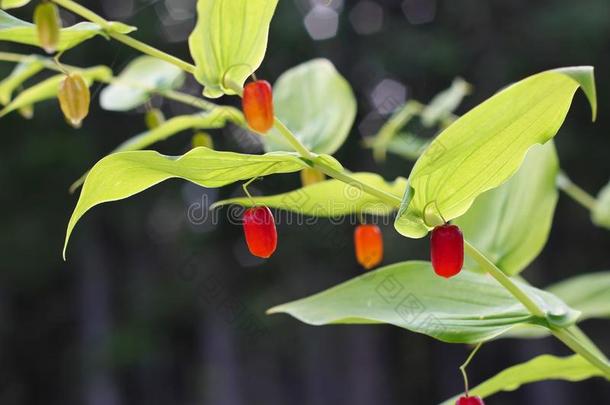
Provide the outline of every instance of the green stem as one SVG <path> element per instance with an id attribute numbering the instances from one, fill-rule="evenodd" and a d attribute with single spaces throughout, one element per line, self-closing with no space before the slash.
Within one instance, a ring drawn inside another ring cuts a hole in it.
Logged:
<path id="1" fill-rule="evenodd" d="M 381 129 L 376 137 L 372 141 L 373 154 L 376 161 L 385 161 L 387 146 L 398 131 L 402 128 L 417 114 L 421 112 L 424 106 L 413 99 L 405 104 L 405 106 L 395 113 Z"/>
<path id="2" fill-rule="evenodd" d="M 316 156 L 306 148 L 282 122 L 281 122 L 276 116 L 274 126 L 282 135 L 286 140 L 293 148 L 297 152 L 304 158 L 310 160 L 314 160 Z"/>
<path id="3" fill-rule="evenodd" d="M 574 200 L 590 211 L 593 210 L 596 204 L 596 199 L 584 190 L 575 184 L 562 172 L 559 172 L 557 179 L 557 185 L 559 189 L 563 191 Z"/>
<path id="4" fill-rule="evenodd" d="M 110 37 L 145 54 L 158 58 L 172 64 L 189 73 L 194 73 L 196 69 L 194 65 L 142 42 L 122 33 L 117 32 L 113 26 L 112 23 L 83 6 L 71 0 L 51 0 L 64 8 L 102 27 Z"/>
<path id="5" fill-rule="evenodd" d="M 573 351 L 581 356 L 597 368 L 602 371 L 607 379 L 610 380 L 610 364 L 602 358 L 598 356 L 573 336 L 564 328 L 551 327 L 551 331 L 554 336 L 561 341 Z"/>
<path id="6" fill-rule="evenodd" d="M 482 342 L 477 344 L 477 345 L 467 358 L 466 360 L 459 368 L 463 376 L 465 388 L 465 393 L 468 398 L 469 395 L 469 383 L 466 371 L 467 366 L 469 365 L 472 360 L 483 344 L 483 342 Z"/>
<path id="7" fill-rule="evenodd" d="M 523 304 L 530 313 L 537 317 L 544 318 L 546 317 L 545 312 L 512 280 L 507 276 L 492 262 L 483 254 L 467 241 L 465 239 L 464 244 L 465 252 L 471 256 L 477 263 L 511 293 L 517 300 Z"/>

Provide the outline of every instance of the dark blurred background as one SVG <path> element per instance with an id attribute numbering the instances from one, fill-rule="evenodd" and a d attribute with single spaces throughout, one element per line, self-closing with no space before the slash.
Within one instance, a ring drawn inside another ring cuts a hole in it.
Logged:
<path id="1" fill-rule="evenodd" d="M 60 257 L 66 224 L 77 198 L 67 192 L 71 182 L 120 142 L 144 130 L 142 111 L 124 114 L 102 111 L 95 97 L 91 114 L 80 131 L 66 126 L 55 101 L 38 104 L 31 122 L 14 113 L 0 120 L 3 146 L 0 150 L 2 210 L 0 282 L 0 404 L 212 404 L 217 405 L 272 404 L 435 404 L 464 389 L 458 367 L 471 349 L 462 345 L 449 345 L 390 326 L 308 326 L 286 316 L 264 316 L 264 311 L 273 305 L 300 298 L 360 274 L 351 245 L 353 226 L 323 220 L 312 226 L 279 226 L 279 252 L 265 263 L 248 255 L 240 228 L 223 219 L 218 222 L 188 220 L 187 210 L 204 212 L 210 201 L 242 193 L 238 185 L 210 191 L 178 181 L 167 182 L 128 200 L 94 208 L 75 229 L 66 263 Z M 579 94 L 557 140 L 563 169 L 583 187 L 594 194 L 609 180 L 610 8 L 609 0 L 544 0 L 444 1 L 424 0 L 328 1 L 282 0 L 272 24 L 268 54 L 257 75 L 273 82 L 285 69 L 315 57 L 328 57 L 349 80 L 358 98 L 359 116 L 349 140 L 337 155 L 350 170 L 380 171 L 388 179 L 409 174 L 411 163 L 394 156 L 381 168 L 361 146 L 362 136 L 371 135 L 387 116 L 384 99 L 427 101 L 459 75 L 474 85 L 474 91 L 457 113 L 463 113 L 509 83 L 539 71 L 560 66 L 588 64 L 596 66 L 600 113 L 594 125 L 585 98 Z M 610 232 L 593 227 L 584 209 L 562 194 L 550 240 L 542 255 L 523 274 L 539 287 L 579 273 L 610 269 Z M 106 17 L 139 26 L 134 36 L 188 60 L 187 37 L 194 24 L 195 0 L 106 0 L 81 2 Z M 599 378 L 579 383 L 543 382 L 489 398 L 488 404 L 609 404 L 610 385 Z M 502 340 L 485 345 L 469 369 L 474 385 L 508 366 L 542 353 L 569 354 L 559 342 L 549 338 L 530 341 Z M 65 54 L 63 62 L 80 65 L 109 64 L 116 73 L 137 54 L 120 44 L 98 37 Z M 427 242 L 402 239 L 388 225 L 384 230 L 388 262 L 427 257 Z M 212 133 L 218 148 L 254 152 L 259 146 L 230 129 Z M 300 184 L 297 174 L 271 177 L 252 186 L 254 191 L 269 193 L 294 189 Z M 610 354 L 608 323 L 587 320 L 583 328 Z M 189 132 L 156 146 L 163 153 L 181 154 L 189 148 Z M 154 100 L 168 116 L 194 111 L 181 105 Z M 0 49 L 41 53 L 35 48 L 2 44 Z M 10 12 L 30 21 L 33 5 Z M 196 94 L 201 90 L 195 82 L 187 81 L 184 90 Z M 13 65 L 0 62 L 1 76 L 8 74 Z M 64 12 L 65 26 L 78 19 Z"/>

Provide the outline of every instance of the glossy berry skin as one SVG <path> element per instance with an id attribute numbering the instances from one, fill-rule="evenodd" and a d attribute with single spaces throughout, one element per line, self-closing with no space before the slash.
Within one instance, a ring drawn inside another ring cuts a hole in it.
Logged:
<path id="1" fill-rule="evenodd" d="M 484 405 L 484 404 L 483 400 L 479 397 L 461 396 L 456 403 L 456 405 Z"/>
<path id="2" fill-rule="evenodd" d="M 273 215 L 267 206 L 259 206 L 247 209 L 243 216 L 243 228 L 247 245 L 250 252 L 255 256 L 262 258 L 269 258 L 275 252 L 277 245 L 277 233 Z"/>
<path id="3" fill-rule="evenodd" d="M 383 260 L 383 241 L 381 231 L 377 225 L 368 224 L 364 224 L 359 226 L 355 229 L 354 236 L 354 242 L 357 261 L 367 270 L 371 269 L 378 265 Z"/>
<path id="4" fill-rule="evenodd" d="M 274 122 L 273 98 L 271 85 L 267 81 L 261 80 L 249 83 L 245 86 L 242 101 L 243 111 L 247 122 L 251 129 L 260 133 L 265 133 L 270 130 Z"/>
<path id="5" fill-rule="evenodd" d="M 431 260 L 434 270 L 438 275 L 447 278 L 457 275 L 462 269 L 464 258 L 464 240 L 461 230 L 455 225 L 445 224 L 434 228 L 431 234 L 430 246 Z"/>

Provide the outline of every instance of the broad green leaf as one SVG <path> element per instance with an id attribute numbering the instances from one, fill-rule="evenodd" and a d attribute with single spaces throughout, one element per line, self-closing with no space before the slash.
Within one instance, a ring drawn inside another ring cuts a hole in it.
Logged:
<path id="1" fill-rule="evenodd" d="M 0 10 L 0 40 L 7 41 L 36 46 L 40 46 L 35 25 L 12 16 L 4 11 Z M 61 29 L 60 34 L 60 39 L 57 48 L 58 51 L 67 50 L 97 35 L 106 35 L 103 30 L 99 25 L 88 22 L 82 22 L 75 25 Z M 119 23 L 111 23 L 111 27 L 116 27 L 116 30 L 125 33 L 132 31 L 136 29 Z"/>
<path id="2" fill-rule="evenodd" d="M 196 66 L 195 77 L 204 87 L 204 96 L 216 98 L 226 94 L 232 95 L 242 88 L 246 79 L 258 69 L 262 62 L 266 51 L 270 23 L 277 5 L 278 0 L 198 0 L 197 5 L 198 20 L 194 30 L 189 37 L 189 43 L 190 51 Z"/>
<path id="3" fill-rule="evenodd" d="M 558 160 L 553 143 L 549 142 L 543 146 L 536 145 L 530 149 L 520 169 L 506 182 L 499 187 L 488 191 L 479 196 L 468 211 L 453 222 L 462 229 L 466 238 L 508 275 L 514 275 L 520 272 L 536 258 L 545 245 L 550 231 L 558 195 L 555 184 L 559 166 Z M 468 264 L 469 269 L 477 267 L 476 262 L 472 261 Z"/>
<path id="4" fill-rule="evenodd" d="M 328 180 L 286 193 L 273 196 L 246 198 L 235 198 L 217 202 L 214 207 L 230 204 L 237 204 L 250 207 L 254 204 L 262 204 L 270 207 L 282 209 L 306 215 L 320 217 L 335 217 L 358 213 L 377 215 L 387 215 L 395 211 L 394 207 L 387 204 L 364 191 L 356 185 L 349 185 L 337 180 Z M 353 177 L 360 181 L 385 192 L 399 196 L 403 193 L 406 187 L 406 179 L 398 178 L 391 183 L 386 182 L 381 176 L 373 173 L 353 173 Z"/>
<path id="5" fill-rule="evenodd" d="M 430 145 L 416 163 L 409 178 L 410 186 L 403 199 L 403 203 L 395 224 L 396 229 L 404 236 L 418 238 L 425 236 L 431 228 L 444 220 L 448 221 L 463 215 L 479 195 L 504 183 L 517 171 L 531 145 L 547 143 L 555 135 L 564 121 L 576 91 L 580 86 L 588 97 L 594 118 L 596 114 L 596 99 L 592 67 L 571 67 L 536 74 L 506 88 L 461 117 L 439 135 Z"/>
<path id="6" fill-rule="evenodd" d="M 597 197 L 596 202 L 593 208 L 591 216 L 593 223 L 600 227 L 610 229 L 610 183 L 608 183 L 599 193 Z"/>
<path id="7" fill-rule="evenodd" d="M 198 114 L 192 115 L 178 116 L 166 121 L 154 129 L 146 131 L 131 138 L 121 144 L 114 150 L 111 153 L 140 150 L 188 129 L 211 129 L 224 127 L 227 120 L 234 120 L 241 115 L 231 107 L 220 107 L 207 113 Z M 71 193 L 83 184 L 88 173 L 86 173 L 69 187 Z"/>
<path id="8" fill-rule="evenodd" d="M 42 61 L 34 56 L 33 56 L 16 65 L 16 66 L 10 75 L 0 82 L 0 104 L 5 105 L 9 103 L 12 97 L 13 92 L 27 80 L 41 71 L 44 67 Z"/>
<path id="9" fill-rule="evenodd" d="M 126 111 L 140 106 L 149 100 L 152 91 L 160 91 L 173 89 L 182 85 L 184 78 L 184 72 L 179 68 L 174 65 L 162 60 L 148 56 L 141 56 L 130 62 L 127 66 L 119 75 L 116 81 L 105 88 L 100 95 L 100 103 L 103 109 L 114 111 Z"/>
<path id="10" fill-rule="evenodd" d="M 466 270 L 449 281 L 435 275 L 430 263 L 413 261 L 394 264 L 356 278 L 312 296 L 272 308 L 268 313 L 286 313 L 310 325 L 387 323 L 452 343 L 475 343 L 492 339 L 518 325 L 527 324 L 544 324 L 544 320 L 536 319 L 509 293 L 491 277 Z M 553 295 L 516 281 L 515 282 L 538 302 L 547 313 L 562 314 L 572 322 L 578 315 Z"/>
<path id="11" fill-rule="evenodd" d="M 485 398 L 502 391 L 513 391 L 525 384 L 548 380 L 562 380 L 574 382 L 585 380 L 594 377 L 603 377 L 603 373 L 579 355 L 574 355 L 567 357 L 558 357 L 550 355 L 541 355 L 529 361 L 508 368 L 470 390 L 470 395 Z M 439 405 L 455 405 L 459 395 L 444 402 Z"/>
<path id="12" fill-rule="evenodd" d="M 315 59 L 292 68 L 281 75 L 274 86 L 274 106 L 276 115 L 296 136 L 309 149 L 317 153 L 334 154 L 346 139 L 350 131 L 356 116 L 356 100 L 349 84 L 337 71 L 332 63 L 325 59 Z M 265 146 L 268 151 L 275 151 L 279 150 L 292 151 L 291 147 L 277 130 L 273 129 L 265 138 Z"/>
<path id="13" fill-rule="evenodd" d="M 570 306 L 582 312 L 581 320 L 592 318 L 610 318 L 610 272 L 593 273 L 580 275 L 549 286 L 546 290 L 558 296 L 570 304 Z"/>
<path id="14" fill-rule="evenodd" d="M 0 111 L 0 117 L 4 116 L 9 113 L 24 107 L 32 105 L 38 102 L 54 98 L 56 97 L 58 92 L 61 81 L 65 78 L 65 74 L 58 74 L 47 79 L 21 92 L 13 101 Z M 98 66 L 79 71 L 89 85 L 94 81 L 108 81 L 112 76 L 112 72 L 107 66 Z"/>
<path id="15" fill-rule="evenodd" d="M 464 97 L 471 93 L 471 85 L 461 78 L 457 77 L 453 81 L 451 86 L 434 97 L 428 105 L 424 109 L 421 114 L 421 120 L 423 125 L 427 127 L 431 127 L 449 118 L 462 101 Z"/>
<path id="16" fill-rule="evenodd" d="M 237 181 L 279 173 L 295 172 L 309 166 L 293 153 L 271 153 L 264 155 L 251 155 L 228 152 L 221 152 L 201 147 L 192 150 L 182 156 L 177 157 L 165 156 L 153 151 L 131 151 L 112 154 L 99 161 L 91 170 L 87 176 L 79 199 L 68 225 L 64 249 L 64 259 L 67 245 L 71 232 L 78 221 L 89 209 L 101 203 L 116 201 L 130 197 L 166 180 L 173 178 L 180 178 L 205 187 L 220 187 Z"/>
<path id="17" fill-rule="evenodd" d="M 27 5 L 32 0 L 0 0 L 0 8 L 3 9 L 7 9 L 18 8 Z"/>

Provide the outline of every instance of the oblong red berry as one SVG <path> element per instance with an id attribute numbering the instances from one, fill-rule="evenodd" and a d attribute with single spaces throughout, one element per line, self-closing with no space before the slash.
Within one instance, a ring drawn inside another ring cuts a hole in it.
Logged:
<path id="1" fill-rule="evenodd" d="M 265 133 L 270 130 L 274 122 L 274 114 L 272 88 L 268 81 L 261 80 L 249 83 L 245 86 L 243 95 L 242 104 L 244 115 L 250 128 L 259 133 Z"/>
<path id="2" fill-rule="evenodd" d="M 262 258 L 268 258 L 275 252 L 277 245 L 277 234 L 274 217 L 268 207 L 264 206 L 258 206 L 246 210 L 243 216 L 243 228 L 247 245 L 250 252 L 255 256 Z"/>
<path id="3" fill-rule="evenodd" d="M 484 404 L 483 400 L 479 397 L 464 396 L 460 397 L 456 403 L 456 405 L 484 405 Z"/>
<path id="4" fill-rule="evenodd" d="M 440 276 L 447 278 L 453 277 L 459 273 L 463 267 L 464 255 L 464 241 L 462 233 L 458 226 L 446 224 L 434 228 L 431 234 L 430 247 L 431 261 L 435 272 Z"/>
<path id="5" fill-rule="evenodd" d="M 356 256 L 358 263 L 368 270 L 378 265 L 382 261 L 384 248 L 382 234 L 380 229 L 377 225 L 369 224 L 363 224 L 356 227 L 354 234 L 354 243 Z"/>

